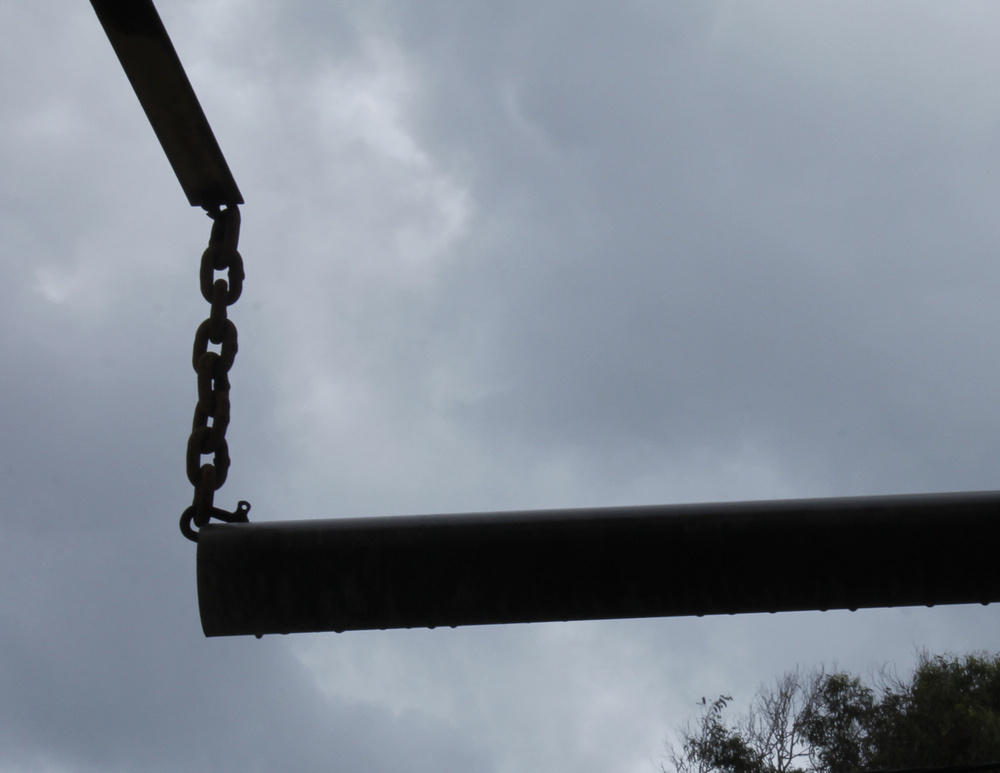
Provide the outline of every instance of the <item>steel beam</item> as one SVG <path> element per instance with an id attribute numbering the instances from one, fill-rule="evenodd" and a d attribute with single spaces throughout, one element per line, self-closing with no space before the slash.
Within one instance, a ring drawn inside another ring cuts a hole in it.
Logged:
<path id="1" fill-rule="evenodd" d="M 211 210 L 221 206 L 243 204 L 243 199 L 168 35 L 151 0 L 90 0 L 115 52 L 191 205 Z"/>
<path id="2" fill-rule="evenodd" d="M 197 560 L 198 591 L 203 628 L 206 636 L 469 625 L 503 623 L 977 603 L 1000 601 L 1000 564 L 995 557 L 1000 538 L 1000 491 L 966 493 L 471 514 L 208 525 L 200 531 Z"/>

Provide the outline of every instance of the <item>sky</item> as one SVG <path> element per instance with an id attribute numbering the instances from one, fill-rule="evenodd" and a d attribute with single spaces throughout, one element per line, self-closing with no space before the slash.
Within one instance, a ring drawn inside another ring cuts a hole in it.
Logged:
<path id="1" fill-rule="evenodd" d="M 1000 58 L 994 45 L 1000 5 L 990 2 L 857 1 L 455 0 L 158 0 L 161 15 L 246 200 L 240 246 L 248 274 L 242 299 L 229 310 L 241 336 L 232 378 L 231 471 L 216 504 L 250 500 L 252 521 L 993 489 L 1000 479 L 1000 302 Z M 996 605 L 204 639 L 197 614 L 194 547 L 176 526 L 191 497 L 183 457 L 196 395 L 190 342 L 207 309 L 198 289 L 198 266 L 211 224 L 187 203 L 88 2 L 0 0 L 0 569 L 0 772 L 335 771 L 377 773 L 654 773 L 664 761 L 664 741 L 721 692 L 744 704 L 759 685 L 790 669 L 826 664 L 864 674 L 886 663 L 909 670 L 918 652 L 997 651 L 1000 622 Z"/>

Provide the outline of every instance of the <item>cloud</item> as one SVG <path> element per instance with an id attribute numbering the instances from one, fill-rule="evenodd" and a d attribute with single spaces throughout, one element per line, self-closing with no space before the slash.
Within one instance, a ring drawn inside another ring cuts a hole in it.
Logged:
<path id="1" fill-rule="evenodd" d="M 241 333 L 233 379 L 232 470 L 219 504 L 249 498 L 259 519 L 991 488 L 996 478 L 995 202 L 992 5 L 867 4 L 544 4 L 163 2 L 159 8 L 246 198 L 241 244 L 249 279 L 232 315 Z M 651 771 L 663 738 L 704 694 L 744 693 L 796 663 L 837 662 L 856 671 L 915 651 L 990 647 L 996 635 L 991 607 L 573 624 L 204 641 L 197 626 L 193 548 L 177 534 L 176 519 L 192 497 L 182 462 L 195 398 L 190 342 L 207 309 L 196 287 L 209 222 L 187 207 L 90 8 L 0 5 L 3 111 L 0 117 L 0 384 L 3 388 L 0 531 L 0 768 L 15 770 L 360 769 Z"/>

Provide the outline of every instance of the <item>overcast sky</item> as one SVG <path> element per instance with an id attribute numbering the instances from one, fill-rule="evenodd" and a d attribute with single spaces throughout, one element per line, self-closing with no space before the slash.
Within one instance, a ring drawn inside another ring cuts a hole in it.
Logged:
<path id="1" fill-rule="evenodd" d="M 158 8 L 245 197 L 241 246 L 248 273 L 243 298 L 230 311 L 241 337 L 232 375 L 231 474 L 216 503 L 250 500 L 257 520 L 966 490 L 1000 488 L 1000 211 L 1000 60 L 995 43 L 1000 6 L 992 2 L 425 0 L 159 0 Z M 654 773 L 662 760 L 664 738 L 719 692 L 745 702 L 759 683 L 798 665 L 835 664 L 863 673 L 888 661 L 908 670 L 917 651 L 997 650 L 1000 621 L 996 605 L 204 640 L 195 592 L 195 547 L 180 536 L 176 520 L 191 498 L 183 457 L 196 395 L 190 341 L 207 308 L 198 291 L 198 264 L 211 224 L 186 201 L 88 2 L 0 0 L 0 492 L 0 772 L 301 771 L 388 773 Z"/>

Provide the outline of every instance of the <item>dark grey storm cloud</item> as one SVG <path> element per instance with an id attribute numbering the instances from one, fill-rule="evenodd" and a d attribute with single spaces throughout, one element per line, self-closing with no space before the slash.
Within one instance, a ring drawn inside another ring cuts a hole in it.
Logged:
<path id="1" fill-rule="evenodd" d="M 249 499 L 256 519 L 992 488 L 997 481 L 997 165 L 995 15 L 992 5 L 912 3 L 350 3 L 160 0 L 162 14 L 242 189 L 247 288 L 232 312 L 241 336 L 233 378 L 232 469 L 219 504 Z M 187 206 L 88 4 L 0 2 L 0 386 L 0 491 L 0 770 L 52 770 L 639 771 L 655 771 L 663 737 L 705 695 L 748 692 L 783 669 L 826 660 L 859 670 L 894 659 L 905 668 L 914 651 L 996 647 L 994 607 L 387 632 L 249 640 L 203 640 L 197 616 L 193 550 L 175 526 L 191 495 L 182 460 L 195 397 L 190 340 L 206 310 L 196 284 L 209 222 Z"/>

